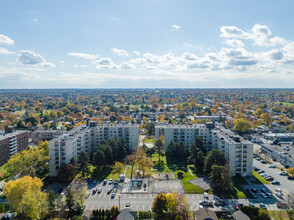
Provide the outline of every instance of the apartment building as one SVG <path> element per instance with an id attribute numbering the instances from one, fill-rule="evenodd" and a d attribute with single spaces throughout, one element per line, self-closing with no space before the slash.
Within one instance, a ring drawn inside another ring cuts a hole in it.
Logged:
<path id="1" fill-rule="evenodd" d="M 14 154 L 22 151 L 26 149 L 28 145 L 28 131 L 20 130 L 15 131 L 13 127 L 9 126 L 5 126 L 5 130 L 6 131 L 0 132 L 0 165 L 2 165 L 6 163 L 13 155 Z"/>
<path id="2" fill-rule="evenodd" d="M 47 140 L 48 141 L 54 138 L 54 137 L 62 135 L 65 131 L 63 130 L 36 130 L 31 133 L 31 137 L 34 141 L 34 139 L 39 139 L 43 141 Z"/>
<path id="3" fill-rule="evenodd" d="M 223 151 L 228 162 L 231 176 L 252 176 L 253 156 L 253 144 L 249 141 L 244 139 L 237 134 L 221 126 L 215 127 L 213 123 L 205 123 L 207 124 L 184 125 L 155 126 L 155 135 L 157 139 L 162 135 L 164 135 L 165 147 L 172 141 L 178 143 L 183 142 L 187 149 L 197 136 L 202 137 L 203 141 L 204 148 L 208 151 L 214 149 L 218 149 Z"/>
<path id="4" fill-rule="evenodd" d="M 62 165 L 68 164 L 73 157 L 77 157 L 80 152 L 84 151 L 89 154 L 96 151 L 98 147 L 102 140 L 107 140 L 116 136 L 120 138 L 124 138 L 126 143 L 131 150 L 135 150 L 138 146 L 139 142 L 139 126 L 135 125 L 127 124 L 128 125 L 120 124 L 104 124 L 100 125 L 95 121 L 89 123 L 89 125 L 81 125 L 62 135 L 49 141 L 49 150 L 50 164 L 49 168 L 50 172 L 50 176 L 57 176 L 59 170 Z"/>

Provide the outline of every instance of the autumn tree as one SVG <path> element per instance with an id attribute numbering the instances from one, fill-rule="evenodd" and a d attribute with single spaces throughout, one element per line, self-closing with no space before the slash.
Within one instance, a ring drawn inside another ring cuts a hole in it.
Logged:
<path id="1" fill-rule="evenodd" d="M 152 212 L 154 212 L 156 216 L 157 219 L 161 219 L 164 215 L 167 210 L 168 210 L 167 207 L 167 199 L 165 194 L 163 193 L 159 193 L 155 198 L 152 205 Z"/>
<path id="2" fill-rule="evenodd" d="M 288 175 L 292 177 L 293 179 L 294 177 L 294 167 L 290 168 L 288 168 L 287 171 Z"/>
<path id="3" fill-rule="evenodd" d="M 23 216 L 27 217 L 31 219 L 43 219 L 47 215 L 48 205 L 48 198 L 47 194 L 41 191 L 43 185 L 42 180 L 36 177 L 34 178 L 27 176 L 22 178 L 15 181 L 9 181 L 4 187 L 4 192 L 7 199 L 12 208 L 16 211 L 19 216 Z"/>
<path id="4" fill-rule="evenodd" d="M 58 178 L 61 182 L 65 183 L 69 183 L 70 182 L 74 179 L 77 174 L 77 172 L 73 164 L 68 164 L 63 166 L 62 166 L 59 171 L 58 174 Z"/>
<path id="5" fill-rule="evenodd" d="M 248 122 L 249 121 L 243 118 L 238 118 L 240 119 L 235 120 L 235 124 L 233 128 L 233 130 L 238 132 L 240 133 L 244 133 L 248 132 L 251 127 L 250 123 Z"/>
<path id="6" fill-rule="evenodd" d="M 117 161 L 115 161 L 114 169 L 114 173 L 121 174 L 122 170 L 123 170 L 124 166 L 123 164 Z"/>

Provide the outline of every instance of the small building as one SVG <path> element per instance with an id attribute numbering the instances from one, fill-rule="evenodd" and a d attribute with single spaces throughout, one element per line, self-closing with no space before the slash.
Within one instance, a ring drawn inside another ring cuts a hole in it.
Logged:
<path id="1" fill-rule="evenodd" d="M 218 220 L 217 216 L 215 212 L 207 208 L 203 208 L 199 209 L 199 210 L 195 212 L 195 219 L 198 220 Z"/>
<path id="2" fill-rule="evenodd" d="M 137 218 L 137 212 L 130 209 L 123 209 L 117 217 L 117 220 L 136 220 Z"/>
<path id="3" fill-rule="evenodd" d="M 234 220 L 250 220 L 250 219 L 246 214 L 239 210 L 239 211 L 234 212 L 232 216 L 233 216 Z"/>

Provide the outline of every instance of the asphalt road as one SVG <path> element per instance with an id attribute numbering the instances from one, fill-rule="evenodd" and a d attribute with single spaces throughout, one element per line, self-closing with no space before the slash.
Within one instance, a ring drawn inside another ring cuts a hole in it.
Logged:
<path id="1" fill-rule="evenodd" d="M 254 158 L 253 165 L 254 165 L 259 168 L 265 171 L 266 174 L 271 176 L 275 178 L 274 179 L 280 182 L 282 184 L 278 185 L 274 185 L 274 188 L 280 188 L 285 190 L 289 193 L 293 195 L 294 195 L 294 182 L 293 180 L 289 180 L 288 181 L 287 176 L 282 176 L 278 174 L 280 171 L 279 169 L 273 168 L 268 168 L 269 164 L 263 164 L 255 159 Z"/>

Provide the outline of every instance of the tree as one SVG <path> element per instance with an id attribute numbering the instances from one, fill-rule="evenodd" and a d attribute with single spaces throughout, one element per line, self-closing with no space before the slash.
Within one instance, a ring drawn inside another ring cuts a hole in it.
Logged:
<path id="1" fill-rule="evenodd" d="M 56 197 L 55 193 L 51 188 L 48 194 L 48 209 L 50 213 L 51 213 L 56 210 Z"/>
<path id="2" fill-rule="evenodd" d="M 147 133 L 149 136 L 154 135 L 155 135 L 155 123 L 153 122 L 149 122 L 151 123 L 147 122 L 145 126 L 145 127 L 147 131 Z"/>
<path id="3" fill-rule="evenodd" d="M 41 178 L 45 176 L 49 173 L 49 152 L 48 143 L 47 141 L 39 144 L 39 146 L 35 149 L 30 148 L 19 153 L 14 154 L 8 161 L 5 165 L 5 168 L 10 177 L 12 177 L 18 174 L 20 177 L 25 176 L 30 176 L 34 177 L 37 176 Z"/>
<path id="4" fill-rule="evenodd" d="M 209 177 L 210 181 L 213 186 L 215 190 L 219 191 L 221 190 L 226 191 L 230 189 L 230 180 L 229 171 L 226 167 L 218 165 L 213 165 L 211 169 L 211 173 Z"/>
<path id="5" fill-rule="evenodd" d="M 82 171 L 82 174 L 84 177 L 87 170 L 89 163 L 89 158 L 86 152 L 82 151 L 79 155 L 77 160 L 78 164 L 79 170 Z"/>
<path id="6" fill-rule="evenodd" d="M 153 154 L 156 152 L 156 148 L 154 147 L 150 147 L 152 148 L 146 148 L 145 152 L 147 157 L 149 157 L 151 159 Z"/>
<path id="7" fill-rule="evenodd" d="M 235 120 L 233 119 L 227 119 L 225 122 L 225 127 L 229 129 L 232 129 L 234 126 Z"/>
<path id="8" fill-rule="evenodd" d="M 112 219 L 116 219 L 120 212 L 120 211 L 117 206 L 112 206 L 109 212 L 110 218 Z"/>
<path id="9" fill-rule="evenodd" d="M 47 215 L 48 205 L 48 198 L 47 194 L 41 191 L 43 185 L 42 180 L 36 177 L 34 178 L 27 176 L 22 178 L 15 181 L 9 181 L 4 187 L 4 193 L 8 201 L 11 206 L 18 214 L 18 215 L 28 217 L 32 219 L 43 219 Z"/>
<path id="10" fill-rule="evenodd" d="M 72 188 L 67 188 L 66 195 L 65 193 L 66 199 L 66 204 L 67 206 L 70 211 L 76 211 L 80 210 L 83 205 L 84 205 L 86 192 L 87 192 L 87 188 L 86 184 L 80 183 L 78 183 L 78 184 L 71 187 Z"/>
<path id="11" fill-rule="evenodd" d="M 158 164 L 159 162 L 159 167 L 161 162 L 160 158 L 164 150 L 163 148 L 164 146 L 161 140 L 159 138 L 157 141 L 156 139 L 155 146 L 155 147 L 157 151 L 159 157 Z"/>
<path id="12" fill-rule="evenodd" d="M 240 119 L 235 120 L 235 124 L 233 128 L 233 130 L 238 132 L 241 133 L 246 133 L 251 127 L 250 123 L 247 120 L 243 118 L 238 118 Z"/>
<path id="13" fill-rule="evenodd" d="M 131 167 L 131 179 L 132 181 L 133 173 L 133 168 L 136 162 L 136 155 L 137 154 L 133 153 L 132 154 L 127 156 L 125 160 L 126 160 L 126 161 Z"/>
<path id="14" fill-rule="evenodd" d="M 213 165 L 217 165 L 224 166 L 226 163 L 226 161 L 224 153 L 222 151 L 215 149 L 211 150 L 213 151 L 208 152 L 207 156 L 205 158 L 205 163 L 204 161 L 205 167 L 205 169 L 206 173 L 210 173 Z"/>
<path id="15" fill-rule="evenodd" d="M 63 166 L 62 166 L 59 171 L 58 174 L 58 178 L 61 182 L 65 183 L 69 183 L 70 182 L 74 179 L 77 174 L 77 172 L 74 166 L 72 165 L 74 164 L 68 164 Z"/>
<path id="16" fill-rule="evenodd" d="M 93 156 L 93 160 L 92 164 L 96 166 L 97 166 L 98 169 L 101 170 L 103 166 L 107 165 L 106 164 L 106 160 L 104 152 L 98 149 L 94 154 Z"/>
<path id="17" fill-rule="evenodd" d="M 271 124 L 272 120 L 272 119 L 268 113 L 264 113 L 260 115 L 260 117 L 263 123 L 268 126 Z"/>
<path id="18" fill-rule="evenodd" d="M 294 167 L 287 169 L 287 171 L 288 175 L 292 177 L 293 179 L 294 177 Z"/>
<path id="19" fill-rule="evenodd" d="M 122 170 L 123 170 L 124 166 L 123 164 L 117 161 L 115 161 L 114 172 L 114 173 L 121 174 Z"/>
<path id="20" fill-rule="evenodd" d="M 167 199 L 165 194 L 163 193 L 159 193 L 154 200 L 152 206 L 152 212 L 154 212 L 156 216 L 157 220 L 158 219 L 162 218 L 167 210 Z"/>

